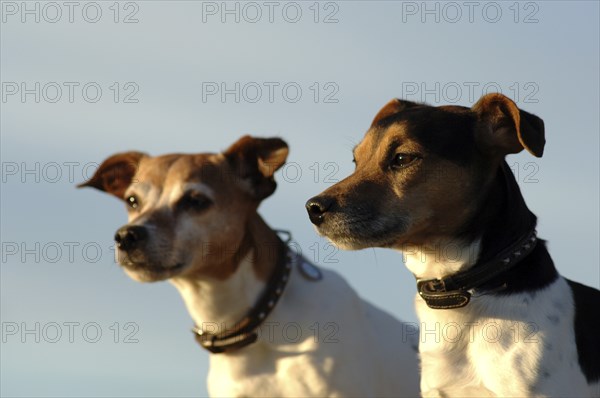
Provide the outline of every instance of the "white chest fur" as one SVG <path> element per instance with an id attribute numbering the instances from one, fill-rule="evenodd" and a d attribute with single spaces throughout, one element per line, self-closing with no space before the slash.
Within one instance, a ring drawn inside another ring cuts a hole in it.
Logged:
<path id="1" fill-rule="evenodd" d="M 574 309 L 570 290 L 565 280 L 560 278 L 547 288 L 532 294 L 526 293 L 503 296 L 484 296 L 474 297 L 467 307 L 451 310 L 435 310 L 428 308 L 421 298 L 417 296 L 417 311 L 421 324 L 420 348 L 423 371 L 421 386 L 424 396 L 520 396 L 585 396 L 585 391 L 576 391 L 577 386 L 585 386 L 585 381 L 578 364 L 573 325 Z"/>
<path id="2" fill-rule="evenodd" d="M 260 328 L 258 342 L 233 353 L 211 355 L 208 383 L 210 396 L 391 396 L 418 396 L 418 364 L 413 336 L 401 337 L 409 330 L 414 332 L 414 327 L 409 327 L 359 298 L 353 289 L 336 273 L 325 270 L 321 281 L 307 280 L 296 267 L 292 272 L 287 286 L 279 302 Z M 185 286 L 176 285 L 180 291 L 192 316 L 197 324 L 212 322 L 212 316 L 229 325 L 239 319 L 243 313 L 234 318 L 227 309 L 229 305 L 233 313 L 239 312 L 255 300 L 244 296 L 262 290 L 250 287 L 253 276 L 247 273 L 242 282 L 231 279 L 235 287 L 221 286 L 229 292 L 225 295 L 219 294 L 214 297 Z"/>
<path id="3" fill-rule="evenodd" d="M 420 322 L 420 340 L 419 347 L 422 367 L 421 388 L 424 397 L 474 396 L 526 397 L 549 396 L 587 396 L 586 382 L 579 367 L 573 327 L 574 315 L 574 305 L 571 291 L 565 280 L 560 277 L 545 289 L 534 292 L 503 295 L 474 295 L 466 307 L 447 310 L 429 308 L 420 296 L 416 296 L 416 309 Z M 420 278 L 438 278 L 467 268 L 476 262 L 478 242 L 461 250 L 469 256 L 456 257 L 454 261 L 440 261 L 431 256 L 427 259 L 422 252 L 414 252 L 407 256 L 407 267 Z"/>

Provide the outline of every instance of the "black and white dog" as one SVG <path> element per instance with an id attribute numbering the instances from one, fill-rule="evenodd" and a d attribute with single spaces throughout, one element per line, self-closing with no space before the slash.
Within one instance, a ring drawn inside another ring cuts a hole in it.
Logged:
<path id="1" fill-rule="evenodd" d="M 536 216 L 527 208 L 515 179 L 504 158 L 507 154 L 520 152 L 524 148 L 537 157 L 542 156 L 545 143 L 544 124 L 541 119 L 518 108 L 514 102 L 500 94 L 487 94 L 471 108 L 452 106 L 436 107 L 399 100 L 392 100 L 378 113 L 364 139 L 354 150 L 356 169 L 352 175 L 307 202 L 307 210 L 318 231 L 342 248 L 386 247 L 402 250 L 407 266 L 417 279 L 416 309 L 421 322 L 420 352 L 422 364 L 421 390 L 423 396 L 452 397 L 478 396 L 527 397 L 549 396 L 572 397 L 600 397 L 600 291 L 563 278 L 558 274 L 544 242 L 535 236 Z"/>

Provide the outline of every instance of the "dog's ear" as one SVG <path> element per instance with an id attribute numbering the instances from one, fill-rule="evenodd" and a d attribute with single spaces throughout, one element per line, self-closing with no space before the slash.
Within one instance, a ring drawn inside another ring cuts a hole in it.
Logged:
<path id="1" fill-rule="evenodd" d="M 371 126 L 372 127 L 384 119 L 395 114 L 412 107 L 422 105 L 414 102 L 398 99 L 392 99 L 379 111 L 373 120 Z"/>
<path id="2" fill-rule="evenodd" d="M 113 195 L 120 199 L 124 199 L 123 197 L 126 190 L 132 182 L 133 178 L 137 171 L 139 163 L 143 157 L 147 157 L 145 153 L 131 151 L 117 154 L 111 156 L 104 161 L 89 180 L 77 186 L 78 188 L 85 187 L 92 187 Z"/>
<path id="3" fill-rule="evenodd" d="M 544 121 L 538 117 L 519 109 L 511 99 L 499 93 L 492 93 L 484 96 L 471 108 L 477 115 L 480 123 L 484 123 L 482 131 L 478 131 L 478 137 L 486 147 L 499 151 L 501 155 L 520 152 L 524 148 L 536 157 L 542 157 L 545 143 Z"/>
<path id="4" fill-rule="evenodd" d="M 230 164 L 239 176 L 249 184 L 248 187 L 251 194 L 256 199 L 261 200 L 269 196 L 275 191 L 276 183 L 273 177 L 274 173 L 285 163 L 289 150 L 286 142 L 278 138 L 255 138 L 247 135 L 242 137 L 225 151 L 224 154 Z"/>

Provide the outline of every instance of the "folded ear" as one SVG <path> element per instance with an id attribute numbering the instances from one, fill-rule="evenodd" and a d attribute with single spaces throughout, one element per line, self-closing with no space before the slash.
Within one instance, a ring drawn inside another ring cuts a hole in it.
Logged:
<path id="1" fill-rule="evenodd" d="M 402 111 L 408 108 L 417 106 L 422 105 L 414 102 L 398 99 L 392 99 L 379 111 L 373 120 L 371 126 L 372 127 L 381 121 L 386 118 Z"/>
<path id="2" fill-rule="evenodd" d="M 471 108 L 477 115 L 479 120 L 483 125 L 482 131 L 478 131 L 479 137 L 485 146 L 494 149 L 504 155 L 511 153 L 518 153 L 524 148 L 537 157 L 542 157 L 545 143 L 544 124 L 543 120 L 536 116 L 520 109 L 510 98 L 498 93 L 492 93 L 484 96 Z"/>
<path id="3" fill-rule="evenodd" d="M 148 157 L 143 152 L 129 152 L 119 153 L 111 156 L 104 161 L 89 180 L 77 186 L 78 188 L 87 187 L 92 187 L 108 193 L 122 199 L 126 190 L 132 182 L 133 178 L 137 171 L 139 163 L 143 157 Z"/>
<path id="4" fill-rule="evenodd" d="M 276 187 L 276 183 L 273 177 L 274 173 L 285 163 L 289 150 L 286 142 L 278 138 L 257 138 L 246 135 L 242 137 L 225 151 L 224 154 L 230 164 L 242 179 L 248 183 L 249 193 L 258 200 L 262 200 L 272 194 Z"/>

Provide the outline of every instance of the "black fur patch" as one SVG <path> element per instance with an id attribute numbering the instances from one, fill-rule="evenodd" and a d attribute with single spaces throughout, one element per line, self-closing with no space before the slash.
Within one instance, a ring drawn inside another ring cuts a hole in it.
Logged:
<path id="1" fill-rule="evenodd" d="M 467 108 L 457 107 L 434 107 L 424 105 L 408 109 L 384 119 L 374 125 L 370 133 L 374 135 L 373 144 L 373 151 L 378 147 L 385 136 L 386 129 L 397 122 L 406 125 L 406 134 L 418 142 L 428 151 L 460 165 L 472 164 L 475 152 L 475 141 L 473 135 L 476 122 L 475 116 Z"/>
<path id="2" fill-rule="evenodd" d="M 537 220 L 535 216 L 526 205 L 516 181 L 507 163 L 503 162 L 497 173 L 496 178 L 487 196 L 479 206 L 479 210 L 462 231 L 462 236 L 468 240 L 472 240 L 482 235 L 481 252 L 478 262 L 486 262 L 511 245 L 520 237 L 536 226 Z M 539 240 L 535 249 L 515 267 L 495 278 L 479 289 L 484 290 L 493 290 L 506 283 L 506 288 L 497 293 L 501 295 L 526 292 L 530 292 L 532 300 L 537 291 L 546 287 L 558 278 L 558 273 L 548 252 L 544 240 Z"/>
<path id="3" fill-rule="evenodd" d="M 588 382 L 588 383 L 600 381 L 600 318 L 598 315 L 598 306 L 600 302 L 600 291 L 573 281 L 567 280 L 573 292 L 573 296 L 575 304 L 575 317 L 574 326 L 578 357 L 579 364 Z"/>

